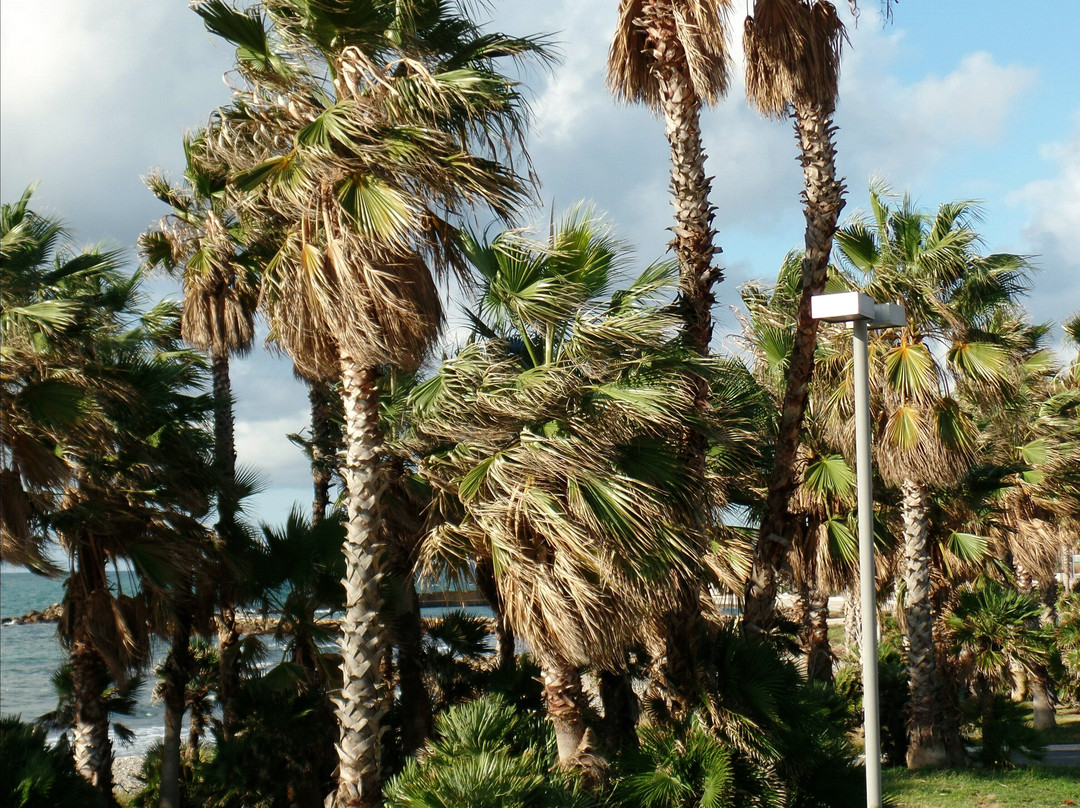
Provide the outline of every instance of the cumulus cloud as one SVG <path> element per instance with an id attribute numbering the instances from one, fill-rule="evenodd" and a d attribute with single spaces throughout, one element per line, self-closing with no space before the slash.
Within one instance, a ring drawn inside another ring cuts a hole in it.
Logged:
<path id="1" fill-rule="evenodd" d="M 1059 323 L 1067 317 L 1080 311 L 1080 114 L 1076 114 L 1073 133 L 1067 140 L 1045 145 L 1041 150 L 1042 157 L 1052 166 L 1052 176 L 1028 183 L 1010 196 L 1010 201 L 1028 211 L 1029 219 L 1021 232 L 1025 251 L 1036 256 L 1035 261 L 1043 271 L 1031 296 L 1031 308 L 1039 317 L 1048 317 Z"/>
<path id="2" fill-rule="evenodd" d="M 931 75 L 907 85 L 894 76 L 895 61 L 902 56 L 902 37 L 874 32 L 856 37 L 851 60 L 846 68 L 837 119 L 845 149 L 842 158 L 848 171 L 854 177 L 881 176 L 909 186 L 927 182 L 950 156 L 962 154 L 974 146 L 988 147 L 999 139 L 1019 98 L 1035 82 L 1036 72 L 1028 67 L 997 64 L 989 53 L 979 52 L 964 56 L 955 70 L 943 76 Z"/>
<path id="3" fill-rule="evenodd" d="M 301 432 L 309 423 L 308 413 L 302 410 L 285 416 L 260 419 L 237 419 L 235 426 L 235 436 L 238 464 L 253 469 L 267 484 L 276 487 L 302 484 L 309 476 L 307 464 L 300 449 L 288 440 L 287 435 Z"/>

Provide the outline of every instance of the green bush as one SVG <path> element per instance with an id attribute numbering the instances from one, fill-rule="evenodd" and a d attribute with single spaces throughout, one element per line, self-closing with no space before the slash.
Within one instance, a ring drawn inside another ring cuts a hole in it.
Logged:
<path id="1" fill-rule="evenodd" d="M 46 741 L 46 732 L 43 727 L 24 723 L 16 716 L 3 716 L 0 720 L 0 762 L 3 768 L 3 775 L 0 779 L 0 805 L 16 808 L 56 808 L 60 806 L 84 806 L 88 808 L 104 808 L 105 802 L 101 794 L 82 778 L 75 770 L 71 752 L 64 736 L 51 748 Z"/>
<path id="2" fill-rule="evenodd" d="M 981 735 L 977 738 L 972 736 L 965 739 L 968 744 L 977 746 L 976 758 L 983 767 L 1002 769 L 1016 767 L 1018 760 L 1041 760 L 1045 751 L 1045 744 L 1040 733 L 1030 725 L 1026 709 L 1005 694 L 993 694 L 989 706 L 975 700 L 967 701 L 969 726 L 981 728 Z"/>
<path id="3" fill-rule="evenodd" d="M 883 626 L 882 641 L 878 647 L 879 707 L 882 752 L 886 765 L 897 766 L 906 765 L 907 744 L 906 714 L 910 697 L 908 679 L 899 633 L 894 620 L 888 620 Z M 850 726 L 852 730 L 861 728 L 863 723 L 862 706 L 862 668 L 859 662 L 854 660 L 838 669 L 835 680 L 835 688 L 848 706 Z"/>
<path id="4" fill-rule="evenodd" d="M 499 696 L 490 696 L 449 708 L 436 719 L 435 736 L 418 759 L 410 760 L 402 771 L 385 785 L 384 796 L 386 808 L 512 808 L 519 806 L 533 808 L 586 808 L 593 803 L 572 775 L 554 770 L 553 738 L 547 726 L 521 716 Z"/>
<path id="5" fill-rule="evenodd" d="M 695 715 L 681 725 L 673 728 L 646 726 L 639 729 L 639 748 L 628 752 L 620 762 L 622 777 L 615 783 L 611 804 L 644 808 L 731 808 L 736 790 L 736 772 L 731 751 L 713 735 L 699 715 Z"/>

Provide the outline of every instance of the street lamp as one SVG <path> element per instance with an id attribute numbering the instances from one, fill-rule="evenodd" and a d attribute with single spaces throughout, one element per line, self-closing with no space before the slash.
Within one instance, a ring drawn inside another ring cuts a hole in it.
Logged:
<path id="1" fill-rule="evenodd" d="M 812 296 L 811 301 L 811 316 L 818 320 L 850 323 L 853 333 L 854 394 L 855 400 L 857 501 L 859 540 L 862 639 L 861 650 L 863 680 L 864 740 L 867 804 L 868 808 L 880 808 L 882 802 L 880 733 L 873 519 L 868 357 L 868 329 L 873 328 L 901 327 L 907 323 L 903 305 L 891 303 L 877 303 L 869 296 L 858 291 Z"/>

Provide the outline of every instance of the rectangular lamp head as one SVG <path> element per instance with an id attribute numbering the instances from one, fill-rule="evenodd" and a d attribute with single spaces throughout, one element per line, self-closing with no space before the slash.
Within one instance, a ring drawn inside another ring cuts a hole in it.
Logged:
<path id="1" fill-rule="evenodd" d="M 811 298 L 811 315 L 814 319 L 832 322 L 847 322 L 857 320 L 873 320 L 875 313 L 875 302 L 870 296 L 860 292 L 843 292 L 841 293 L 816 295 Z"/>

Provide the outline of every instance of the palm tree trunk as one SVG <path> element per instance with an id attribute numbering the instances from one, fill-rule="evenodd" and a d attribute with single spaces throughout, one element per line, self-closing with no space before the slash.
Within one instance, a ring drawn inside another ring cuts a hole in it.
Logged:
<path id="1" fill-rule="evenodd" d="M 236 460 L 229 354 L 227 350 L 213 352 L 211 359 L 214 405 L 215 462 L 220 484 L 218 495 L 218 522 L 216 528 L 221 546 L 228 548 L 238 506 L 235 488 Z M 224 737 L 229 740 L 235 731 L 238 721 L 233 704 L 233 696 L 239 684 L 239 664 L 236 645 L 241 637 L 236 629 L 236 613 L 235 604 L 226 585 L 223 592 L 218 617 L 219 684 L 218 695 L 223 715 L 222 721 Z"/>
<path id="2" fill-rule="evenodd" d="M 492 565 L 489 559 L 477 559 L 474 577 L 477 588 L 489 605 L 494 616 L 497 667 L 504 672 L 512 671 L 516 665 L 516 643 L 513 629 L 506 618 L 496 582 Z"/>
<path id="3" fill-rule="evenodd" d="M 684 47 L 677 27 L 674 4 L 671 0 L 653 0 L 643 3 L 639 25 L 645 30 L 670 152 L 670 189 L 675 217 L 673 247 L 679 266 L 677 304 L 682 314 L 684 340 L 691 349 L 704 356 L 709 353 L 712 336 L 713 285 L 723 280 L 723 271 L 712 259 L 721 249 L 715 245 L 714 210 L 710 202 L 711 180 L 705 173 L 705 156 L 700 127 L 701 101 L 694 88 Z M 663 629 L 665 633 L 664 676 L 676 700 L 684 705 L 691 701 L 694 639 L 700 620 L 700 594 L 698 581 L 680 576 L 675 581 L 675 613 L 665 616 Z M 703 483 L 708 439 L 698 428 L 689 429 L 684 447 L 684 462 Z M 709 412 L 709 387 L 705 378 L 690 379 L 694 397 L 694 413 L 702 417 Z M 689 536 L 697 543 L 698 556 L 703 556 L 708 528 L 708 507 L 691 517 L 696 522 Z"/>
<path id="4" fill-rule="evenodd" d="M 937 681 L 933 637 L 933 619 L 930 596 L 930 549 L 928 544 L 927 495 L 923 486 L 909 480 L 902 484 L 901 516 L 903 525 L 904 549 L 905 615 L 910 697 L 907 764 L 910 769 L 944 765 L 947 754 L 937 724 L 939 708 L 936 692 Z"/>
<path id="5" fill-rule="evenodd" d="M 342 690 L 335 700 L 339 731 L 339 778 L 335 804 L 339 807 L 375 808 L 380 805 L 382 724 L 387 709 L 385 687 L 380 675 L 386 646 L 380 615 L 382 607 L 380 584 L 383 572 L 384 552 L 378 508 L 383 487 L 380 471 L 380 457 L 383 445 L 378 419 L 377 369 L 357 365 L 347 353 L 341 356 L 343 398 L 347 447 L 342 470 L 347 492 L 348 522 L 343 551 L 346 562 L 346 605 L 342 623 Z"/>
<path id="6" fill-rule="evenodd" d="M 1030 679 L 1030 685 L 1032 693 L 1033 709 L 1033 728 L 1040 731 L 1048 731 L 1056 728 L 1056 710 L 1051 696 L 1052 680 L 1045 667 L 1040 667 Z"/>
<path id="7" fill-rule="evenodd" d="M 624 751 L 638 746 L 636 727 L 639 710 L 638 700 L 633 688 L 632 677 L 628 671 L 612 671 L 602 670 L 599 675 L 599 693 L 604 713 L 604 721 L 607 745 L 616 751 Z"/>
<path id="8" fill-rule="evenodd" d="M 812 586 L 809 593 L 806 631 L 807 675 L 809 679 L 829 683 L 833 683 L 833 656 L 828 633 L 828 593 L 816 586 Z"/>
<path id="9" fill-rule="evenodd" d="M 861 640 L 860 595 L 857 582 L 851 584 L 845 592 L 844 619 L 845 643 L 848 654 L 854 657 L 859 657 Z"/>
<path id="10" fill-rule="evenodd" d="M 74 705 L 73 750 L 76 770 L 89 782 L 103 794 L 108 804 L 114 804 L 112 771 L 113 753 L 109 730 L 109 718 L 101 699 L 102 694 L 108 684 L 108 675 L 105 663 L 86 631 L 81 628 L 76 630 L 71 652 Z"/>
<path id="11" fill-rule="evenodd" d="M 548 718 L 552 723 L 555 734 L 560 766 L 567 767 L 572 764 L 585 735 L 585 725 L 582 710 L 584 696 L 580 675 L 576 667 L 556 661 L 542 671 L 543 693 Z"/>
<path id="12" fill-rule="evenodd" d="M 643 3 L 641 23 L 647 36 L 653 59 L 652 69 L 658 83 L 661 109 L 670 150 L 670 189 L 675 215 L 674 238 L 672 243 L 680 268 L 678 295 L 688 344 L 701 355 L 708 352 L 712 335 L 713 284 L 722 280 L 722 270 L 713 264 L 713 255 L 721 251 L 714 243 L 715 232 L 712 226 L 714 210 L 710 203 L 711 181 L 705 171 L 705 157 L 700 128 L 700 101 L 692 83 L 687 60 L 677 28 L 672 0 L 655 0 Z"/>
<path id="13" fill-rule="evenodd" d="M 189 613 L 178 613 L 174 619 L 174 628 L 170 651 L 165 667 L 165 677 L 163 685 L 163 699 L 165 708 L 159 808 L 180 808 L 180 775 L 182 722 L 186 700 L 186 688 L 190 675 L 191 656 L 190 651 L 191 622 Z"/>
<path id="14" fill-rule="evenodd" d="M 422 628 L 419 604 L 409 549 L 398 542 L 392 542 L 389 553 L 390 565 L 397 595 L 393 618 L 394 639 L 397 652 L 398 685 L 401 710 L 402 752 L 408 757 L 413 756 L 431 734 L 433 720 L 430 696 L 423 677 L 423 668 L 421 660 Z"/>
<path id="15" fill-rule="evenodd" d="M 199 749 L 201 744 L 201 740 L 206 728 L 206 723 L 204 714 L 198 710 L 192 710 L 189 719 L 189 729 L 187 745 L 187 752 L 189 759 L 195 761 L 199 759 Z"/>
<path id="16" fill-rule="evenodd" d="M 801 268 L 802 291 L 797 314 L 796 327 L 764 512 L 745 594 L 744 628 L 753 634 L 767 630 L 772 623 L 777 589 L 777 576 L 791 543 L 792 521 L 788 505 L 796 484 L 796 460 L 813 371 L 817 324 L 811 315 L 811 298 L 824 290 L 832 244 L 838 218 L 844 204 L 844 184 L 836 177 L 834 132 L 831 115 L 818 106 L 797 103 L 794 115 L 804 176 L 804 255 Z"/>
<path id="17" fill-rule="evenodd" d="M 218 651 L 218 670 L 219 676 L 217 697 L 222 709 L 222 729 L 224 738 L 229 741 L 236 731 L 239 721 L 234 702 L 234 696 L 239 686 L 240 675 L 239 670 L 239 647 L 240 635 L 237 629 L 236 608 L 228 598 L 219 608 L 217 623 Z"/>
<path id="18" fill-rule="evenodd" d="M 228 351 L 215 352 L 212 357 L 212 372 L 214 407 L 215 447 L 215 461 L 225 483 L 231 483 L 235 476 L 236 458 L 234 432 L 234 421 L 230 375 L 230 361 Z M 231 517 L 235 511 L 231 498 L 226 498 L 226 502 L 219 504 L 227 513 L 219 513 L 219 518 Z"/>
<path id="19" fill-rule="evenodd" d="M 317 526 L 323 521 L 329 502 L 329 490 L 332 477 L 332 467 L 336 456 L 335 447 L 331 445 L 330 429 L 331 393 L 327 385 L 317 381 L 309 381 L 309 398 L 311 409 L 311 453 L 311 470 L 314 490 L 312 514 L 312 526 Z"/>

